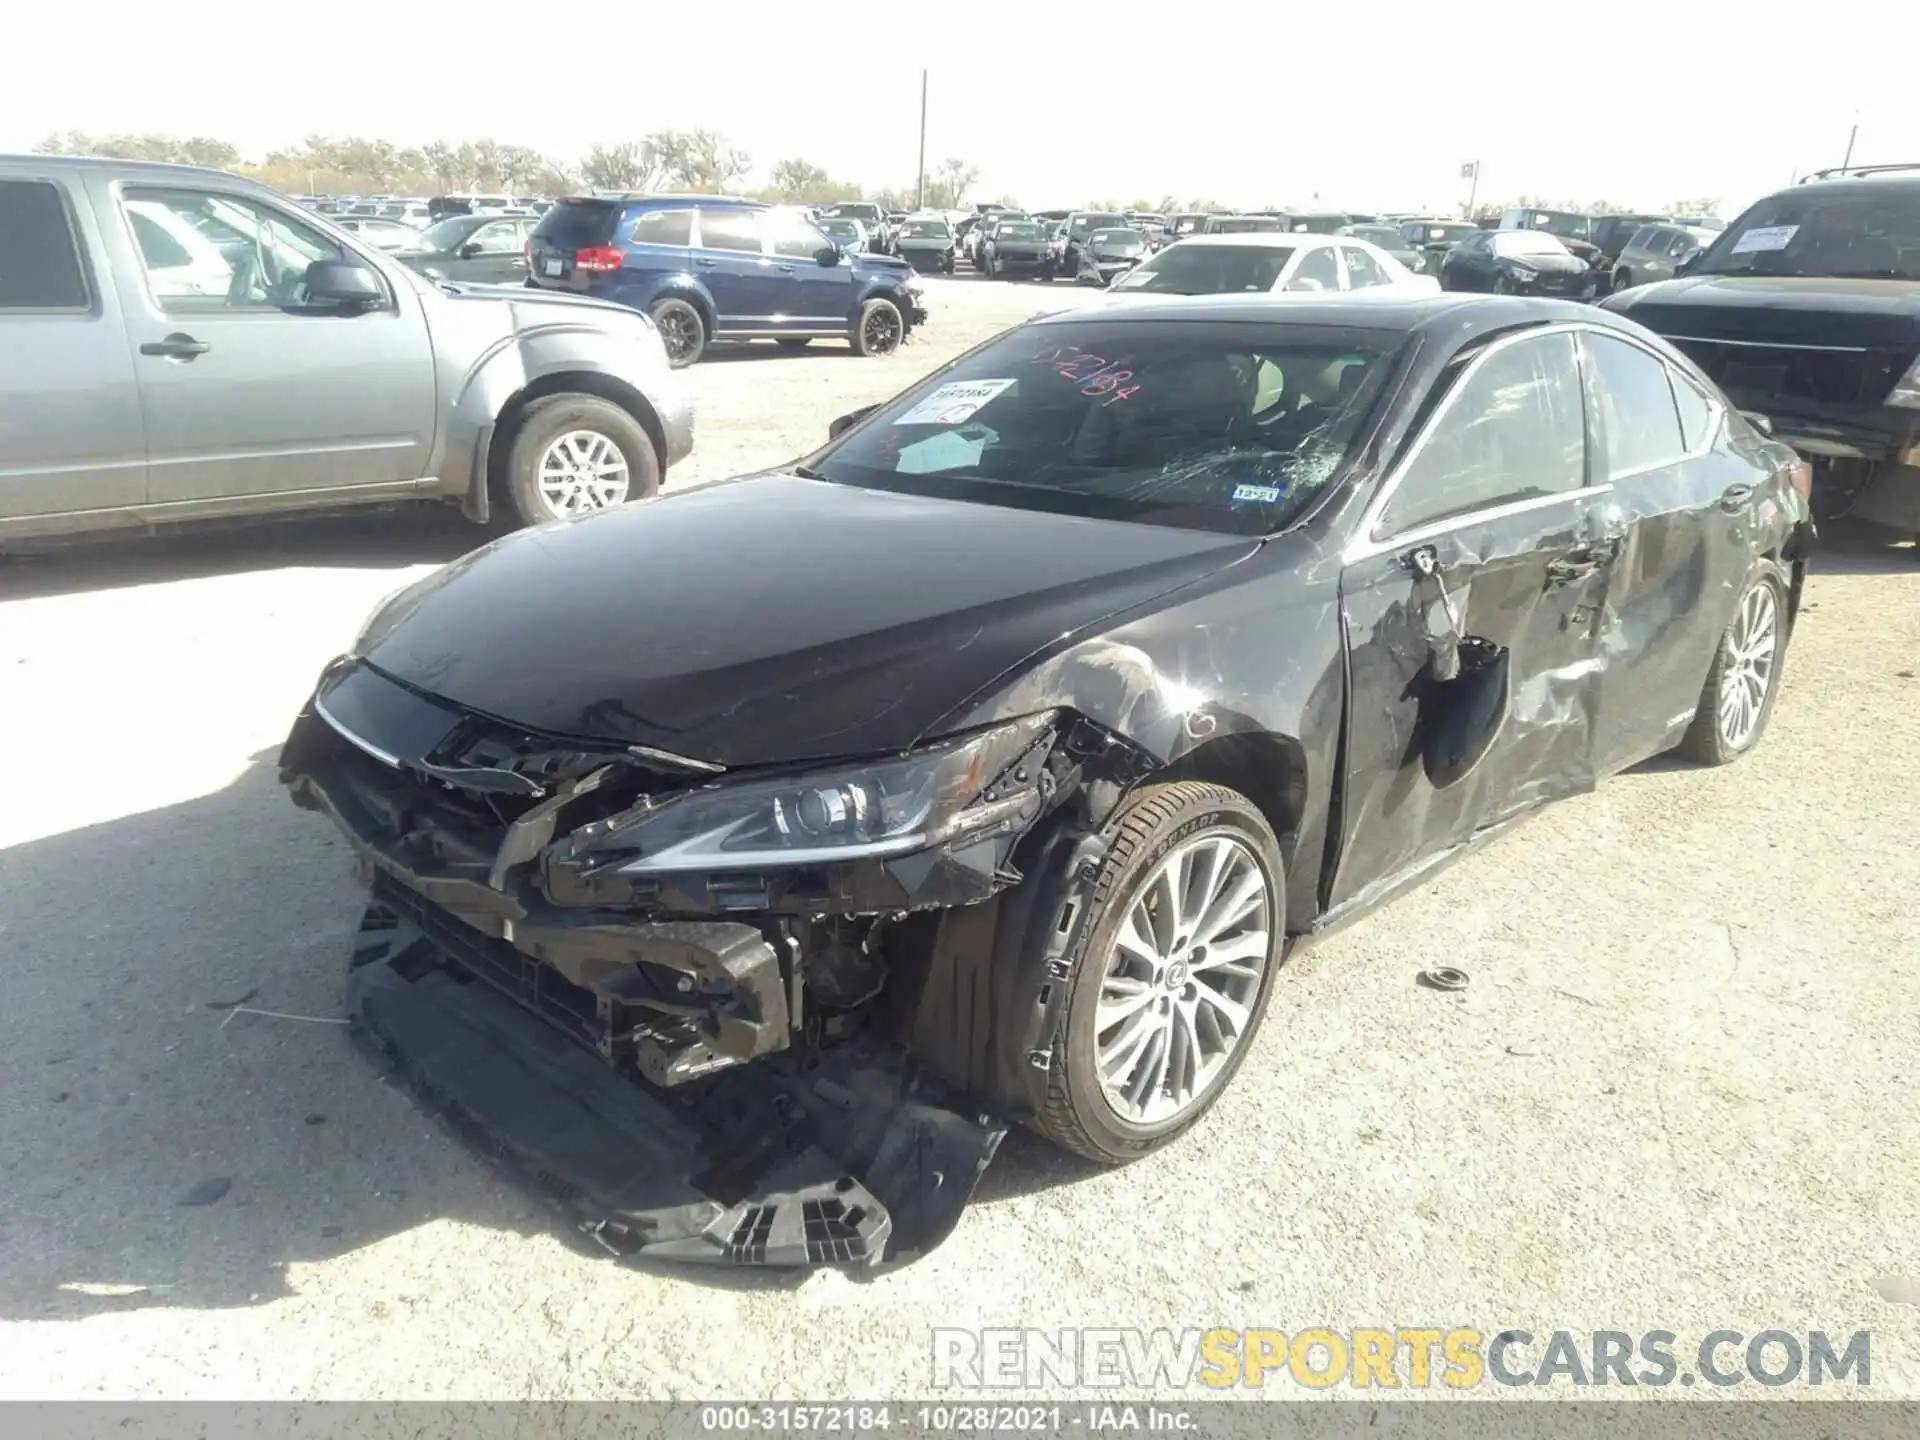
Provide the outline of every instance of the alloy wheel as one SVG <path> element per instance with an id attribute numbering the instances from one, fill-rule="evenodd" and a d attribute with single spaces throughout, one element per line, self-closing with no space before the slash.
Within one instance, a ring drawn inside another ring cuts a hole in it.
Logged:
<path id="1" fill-rule="evenodd" d="M 1106 963 L 1095 1014 L 1096 1068 L 1103 1097 L 1117 1116 L 1134 1124 L 1155 1125 L 1175 1119 L 1201 1104 L 1220 1081 L 1234 1052 L 1249 1032 L 1271 950 L 1269 881 L 1249 846 L 1218 830 L 1191 838 L 1165 856 L 1134 895 Z"/>
<path id="2" fill-rule="evenodd" d="M 1721 739 L 1729 750 L 1745 749 L 1757 734 L 1774 674 L 1779 642 L 1778 601 L 1772 584 L 1755 584 L 1744 598 L 1727 636 L 1727 660 L 1722 675 L 1717 711 Z"/>
<path id="3" fill-rule="evenodd" d="M 902 321 L 898 312 L 889 306 L 877 305 L 869 312 L 862 322 L 864 340 L 869 353 L 878 354 L 890 353 L 899 346 L 902 334 Z"/>
<path id="4" fill-rule="evenodd" d="M 669 358 L 676 363 L 683 362 L 696 353 L 699 346 L 699 321 L 690 309 L 668 308 L 654 318 Z"/>
<path id="5" fill-rule="evenodd" d="M 579 515 L 622 503 L 629 494 L 630 474 L 626 457 L 612 438 L 591 430 L 572 430 L 555 438 L 542 454 L 538 475 L 539 492 L 546 507 L 556 517 Z"/>

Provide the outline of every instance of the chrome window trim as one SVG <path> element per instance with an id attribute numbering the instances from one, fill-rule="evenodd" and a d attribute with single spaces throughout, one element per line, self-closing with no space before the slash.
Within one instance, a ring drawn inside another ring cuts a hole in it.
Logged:
<path id="1" fill-rule="evenodd" d="M 1871 347 L 1817 345 L 1780 342 L 1763 342 L 1703 336 L 1672 335 L 1664 337 L 1673 342 L 1690 341 L 1697 343 L 1752 348 L 1817 351 L 1821 352 L 1866 354 Z"/>
<path id="2" fill-rule="evenodd" d="M 1614 486 L 1609 482 L 1578 489 L 1511 501 L 1445 518 L 1378 540 L 1358 538 L 1340 553 L 1342 565 L 1349 565 L 1409 546 L 1416 546 L 1471 525 L 1491 522 L 1576 500 L 1605 496 Z"/>
<path id="3" fill-rule="evenodd" d="M 1546 336 L 1564 333 L 1575 337 L 1576 365 L 1584 366 L 1577 335 L 1589 327 L 1581 321 L 1561 321 L 1513 332 L 1490 341 L 1475 353 L 1419 433 L 1396 461 L 1355 528 L 1354 537 L 1342 556 L 1344 564 L 1360 553 L 1377 554 L 1428 528 L 1424 526 L 1388 537 L 1377 534 L 1382 513 L 1403 482 L 1407 470 L 1424 450 L 1440 424 L 1448 417 L 1476 372 L 1493 356 L 1513 346 Z M 1516 504 L 1530 508 L 1545 500 L 1590 493 L 1597 487 L 1584 485 L 1578 489 L 1519 502 L 1506 502 L 1432 524 L 1449 526 L 1506 511 Z M 1582 393 L 1583 431 L 1585 427 L 1585 397 Z"/>
<path id="4" fill-rule="evenodd" d="M 402 762 L 395 756 L 381 749 L 346 726 L 327 709 L 323 701 L 316 697 L 313 702 L 313 709 L 339 736 L 370 756 L 395 769 L 402 768 Z"/>

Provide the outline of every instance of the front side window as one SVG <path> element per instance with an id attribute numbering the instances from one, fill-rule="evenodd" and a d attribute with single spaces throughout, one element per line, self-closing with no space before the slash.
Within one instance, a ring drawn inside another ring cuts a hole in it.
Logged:
<path id="1" fill-rule="evenodd" d="M 704 210 L 700 211 L 700 248 L 762 254 L 761 231 L 758 212 L 739 210 Z"/>
<path id="2" fill-rule="evenodd" d="M 1584 413 L 1573 337 L 1565 331 L 1500 345 L 1457 381 L 1459 388 L 1439 411 L 1416 446 L 1376 526 L 1375 538 L 1384 538 L 1502 504 L 1575 491 L 1584 486 L 1585 456 Z"/>
<path id="3" fill-rule="evenodd" d="M 1289 291 L 1337 291 L 1340 287 L 1338 270 L 1332 247 L 1321 246 L 1307 251 L 1302 257 L 1297 268 L 1284 287 Z"/>
<path id="4" fill-rule="evenodd" d="M 796 214 L 783 213 L 766 217 L 766 235 L 775 256 L 797 259 L 814 259 L 831 244 L 817 228 Z"/>
<path id="5" fill-rule="evenodd" d="M 61 191 L 51 182 L 0 180 L 0 310 L 25 309 L 79 310 L 89 307 L 90 295 Z"/>
<path id="6" fill-rule="evenodd" d="M 1587 336 L 1588 353 L 1593 363 L 1595 387 L 1606 437 L 1609 478 L 1618 478 L 1678 461 L 1686 450 L 1665 363 L 1638 347 L 1606 335 L 1594 333 Z"/>
<path id="7" fill-rule="evenodd" d="M 188 190 L 128 187 L 121 206 L 144 271 L 149 294 L 166 312 L 196 314 L 224 311 L 300 308 L 308 303 L 305 287 L 306 268 L 316 261 L 343 259 L 341 248 L 315 230 L 252 198 Z"/>
<path id="8" fill-rule="evenodd" d="M 813 462 L 820 478 L 847 484 L 1089 516 L 1254 535 L 1284 528 L 1334 481 L 1373 407 L 1400 335 L 1356 328 L 1080 321 L 1024 327 L 984 347 L 891 403 Z"/>
<path id="9" fill-rule="evenodd" d="M 477 247 L 477 253 L 484 254 L 518 253 L 525 241 L 520 227 L 510 222 L 495 222 L 484 226 L 473 234 L 468 243 Z"/>
<path id="10" fill-rule="evenodd" d="M 1349 289 L 1358 289 L 1385 285 L 1390 283 L 1390 277 L 1367 251 L 1355 245 L 1340 247 Z"/>

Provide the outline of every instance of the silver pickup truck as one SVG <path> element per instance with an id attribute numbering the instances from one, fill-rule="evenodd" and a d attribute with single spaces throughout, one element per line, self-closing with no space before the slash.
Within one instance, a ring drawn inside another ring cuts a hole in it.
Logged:
<path id="1" fill-rule="evenodd" d="M 423 277 L 267 188 L 221 172 L 197 168 L 65 157 L 0 155 L 0 541 L 415 500 L 450 502 L 481 523 L 501 513 L 534 524 L 646 496 L 692 447 L 692 404 L 649 319 L 629 309 L 520 288 L 452 285 Z"/>

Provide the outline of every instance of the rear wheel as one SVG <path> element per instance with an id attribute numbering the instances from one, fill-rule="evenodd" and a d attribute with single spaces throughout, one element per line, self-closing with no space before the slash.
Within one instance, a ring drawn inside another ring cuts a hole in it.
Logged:
<path id="1" fill-rule="evenodd" d="M 1263 1013 L 1283 939 L 1284 875 L 1277 844 L 1260 811 L 1236 791 L 1205 783 L 1184 782 L 1146 787 L 1108 823 L 1110 848 L 1096 883 L 1089 922 L 1075 955 L 1062 1032 L 1054 1046 L 1045 1100 L 1032 1126 L 1060 1146 L 1099 1163 L 1122 1164 L 1170 1143 L 1211 1107 L 1241 1062 Z"/>
<path id="2" fill-rule="evenodd" d="M 523 523 L 534 524 L 581 515 L 656 493 L 660 479 L 660 461 L 651 439 L 632 414 L 598 396 L 570 393 L 545 397 L 531 404 L 522 416 L 507 457 L 505 475 L 508 502 Z"/>
<path id="3" fill-rule="evenodd" d="M 1692 725 L 1674 752 L 1682 757 L 1706 766 L 1726 765 L 1756 747 L 1765 729 L 1778 692 L 1781 665 L 1788 636 L 1786 585 L 1780 570 L 1771 562 L 1764 562 L 1749 579 L 1710 666 Z"/>
<path id="4" fill-rule="evenodd" d="M 905 322 L 901 311 L 892 301 L 883 297 L 876 297 L 865 302 L 861 308 L 850 338 L 855 351 L 864 356 L 883 356 L 896 352 L 905 336 Z"/>
<path id="5" fill-rule="evenodd" d="M 658 301 L 649 312 L 663 340 L 670 362 L 675 369 L 695 364 L 702 356 L 708 340 L 707 327 L 699 310 L 688 301 L 676 298 Z"/>

